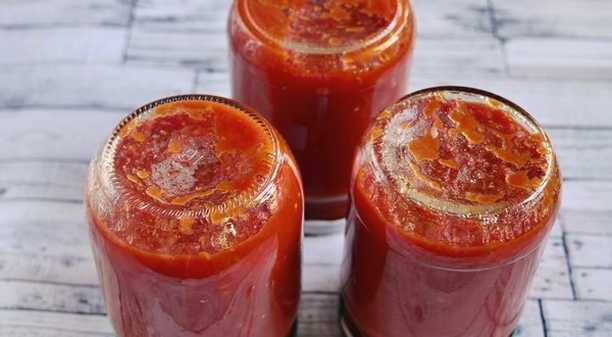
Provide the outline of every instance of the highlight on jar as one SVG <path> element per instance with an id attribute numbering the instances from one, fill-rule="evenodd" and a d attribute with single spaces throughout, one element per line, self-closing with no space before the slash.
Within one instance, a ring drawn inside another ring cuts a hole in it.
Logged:
<path id="1" fill-rule="evenodd" d="M 380 113 L 364 139 L 354 164 L 351 191 L 352 203 L 349 215 L 341 280 L 341 327 L 346 336 L 363 337 L 397 337 L 404 336 L 509 337 L 515 329 L 548 236 L 560 206 L 561 180 L 556 158 L 550 141 L 545 132 L 527 112 L 512 102 L 488 92 L 465 87 L 436 87 L 412 93 Z"/>
<path id="2" fill-rule="evenodd" d="M 86 206 L 92 248 L 108 314 L 118 337 L 172 336 L 179 337 L 236 335 L 258 337 L 285 337 L 294 334 L 300 293 L 303 192 L 295 161 L 286 143 L 274 128 L 254 111 L 228 99 L 204 95 L 187 95 L 165 98 L 145 105 L 122 120 L 91 163 L 86 192 Z"/>
<path id="3" fill-rule="evenodd" d="M 333 220 L 345 218 L 348 208 L 348 191 L 351 167 L 357 146 L 376 113 L 405 95 L 415 35 L 414 13 L 408 0 L 376 0 L 268 1 L 236 0 L 230 14 L 228 31 L 231 56 L 232 97 L 260 111 L 284 135 L 296 156 L 304 181 L 306 204 L 306 218 L 314 220 Z M 311 221 L 306 224 L 306 233 L 319 234 L 344 228 L 344 221 Z"/>

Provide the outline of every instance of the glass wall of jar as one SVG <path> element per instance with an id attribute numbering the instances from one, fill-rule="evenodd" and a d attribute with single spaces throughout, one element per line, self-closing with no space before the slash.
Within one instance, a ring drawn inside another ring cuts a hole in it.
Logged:
<path id="1" fill-rule="evenodd" d="M 413 93 L 380 113 L 364 140 L 354 166 L 351 194 L 352 202 L 346 235 L 347 241 L 342 272 L 342 329 L 349 336 L 374 337 L 416 336 L 421 337 L 508 337 L 516 326 L 548 235 L 558 211 L 560 200 L 560 174 L 549 138 L 532 117 L 515 104 L 488 92 L 463 87 L 437 87 Z"/>
<path id="2" fill-rule="evenodd" d="M 320 1 L 268 0 L 236 0 L 230 14 L 229 23 L 233 98 L 260 111 L 286 138 L 296 157 L 303 177 L 306 200 L 306 219 L 337 219 L 346 216 L 348 205 L 348 191 L 351 167 L 357 145 L 375 114 L 404 95 L 414 40 L 414 16 L 408 0 L 324 0 Z"/>
<path id="3" fill-rule="evenodd" d="M 303 214 L 303 194 L 296 164 L 285 141 L 261 116 L 231 100 L 212 96 L 188 95 L 162 99 L 143 106 L 121 121 L 90 166 L 86 197 L 86 206 L 92 246 L 108 314 L 119 337 L 171 336 L 175 337 L 216 336 L 287 337 L 292 331 L 296 319 L 300 290 L 301 246 Z"/>

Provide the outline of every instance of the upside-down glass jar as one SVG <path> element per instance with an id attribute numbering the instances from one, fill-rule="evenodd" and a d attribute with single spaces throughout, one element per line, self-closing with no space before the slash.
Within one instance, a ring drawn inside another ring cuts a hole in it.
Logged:
<path id="1" fill-rule="evenodd" d="M 342 329 L 348 336 L 373 337 L 441 337 L 508 337 L 516 326 L 548 235 L 557 214 L 560 202 L 560 174 L 549 138 L 533 118 L 521 108 L 505 99 L 485 91 L 460 87 L 438 87 L 415 92 L 380 113 L 364 140 L 354 166 L 351 195 L 352 203 L 346 235 L 347 239 L 342 275 Z"/>
<path id="2" fill-rule="evenodd" d="M 229 36 L 230 42 L 233 98 L 260 111 L 284 136 L 295 154 L 303 177 L 306 201 L 306 218 L 331 220 L 345 217 L 348 209 L 348 192 L 351 168 L 356 148 L 369 124 L 377 112 L 399 99 L 405 92 L 414 38 L 414 16 L 408 0 L 328 0 L 314 1 L 292 0 L 235 0 L 229 19 Z M 307 224 L 306 232 L 318 231 Z"/>
<path id="3" fill-rule="evenodd" d="M 90 166 L 86 197 L 86 206 L 92 246 L 108 314 L 119 337 L 211 337 L 226 336 L 287 337 L 294 330 L 300 290 L 301 246 L 303 214 L 303 193 L 296 165 L 288 147 L 272 126 L 254 112 L 228 99 L 202 95 L 187 95 L 162 99 L 143 106 L 121 121 Z"/>

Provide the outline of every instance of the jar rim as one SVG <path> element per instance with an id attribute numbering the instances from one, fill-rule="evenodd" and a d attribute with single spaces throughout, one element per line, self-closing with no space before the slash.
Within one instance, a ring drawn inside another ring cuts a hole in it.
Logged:
<path id="1" fill-rule="evenodd" d="M 544 177 L 535 189 L 527 196 L 517 203 L 496 203 L 488 205 L 470 205 L 462 203 L 443 200 L 419 191 L 401 186 L 393 173 L 388 166 L 381 150 L 373 150 L 374 158 L 373 163 L 376 169 L 382 172 L 381 176 L 385 179 L 398 195 L 402 197 L 405 201 L 414 202 L 421 206 L 434 211 L 449 215 L 482 220 L 483 215 L 495 215 L 512 208 L 527 204 L 541 197 L 554 174 L 557 169 L 556 157 L 552 148 L 552 143 L 546 132 L 539 124 L 531 114 L 517 104 L 503 97 L 485 90 L 469 87 L 448 85 L 450 86 L 438 86 L 421 89 L 406 95 L 382 112 L 376 119 L 373 126 L 383 131 L 372 140 L 375 147 L 383 147 L 383 138 L 388 130 L 389 123 L 393 117 L 406 111 L 408 104 L 424 96 L 441 93 L 459 96 L 463 98 L 468 97 L 475 98 L 477 102 L 495 103 L 496 107 L 511 115 L 513 120 L 537 134 L 544 137 L 543 143 L 547 146 L 546 160 L 547 166 Z"/>
<path id="2" fill-rule="evenodd" d="M 269 122 L 258 113 L 251 109 L 242 105 L 236 101 L 219 96 L 202 94 L 186 94 L 162 98 L 143 105 L 132 112 L 120 121 L 104 144 L 99 155 L 98 165 L 101 170 L 98 174 L 102 184 L 101 188 L 106 190 L 111 200 L 116 200 L 120 196 L 130 204 L 157 216 L 180 218 L 186 217 L 204 219 L 210 221 L 213 214 L 221 217 L 228 212 L 240 208 L 245 208 L 253 204 L 267 199 L 273 191 L 275 178 L 278 174 L 281 166 L 281 155 L 278 137 Z M 271 154 L 270 159 L 272 163 L 264 180 L 248 189 L 239 192 L 220 203 L 207 205 L 202 209 L 195 210 L 182 206 L 162 207 L 149 198 L 145 198 L 131 189 L 127 188 L 121 180 L 115 167 L 115 156 L 117 147 L 122 139 L 121 133 L 130 123 L 151 113 L 158 107 L 167 104 L 194 101 L 217 103 L 233 109 L 245 115 L 258 125 L 270 140 L 271 146 Z"/>
<path id="3" fill-rule="evenodd" d="M 412 34 L 414 35 L 414 14 L 409 2 L 399 0 L 395 1 L 396 5 L 395 11 L 392 18 L 386 26 L 367 38 L 362 40 L 351 41 L 351 44 L 335 47 L 314 46 L 310 44 L 285 41 L 268 33 L 265 28 L 258 24 L 249 8 L 248 1 L 236 1 L 236 8 L 244 17 L 238 22 L 261 40 L 302 55 L 333 55 L 354 53 L 378 45 L 386 47 L 385 42 L 386 37 L 400 33 L 405 24 L 403 17 L 410 18 Z"/>

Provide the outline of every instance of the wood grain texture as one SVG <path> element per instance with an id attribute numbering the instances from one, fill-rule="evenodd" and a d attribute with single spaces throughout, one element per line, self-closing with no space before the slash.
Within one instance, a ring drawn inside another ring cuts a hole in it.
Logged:
<path id="1" fill-rule="evenodd" d="M 582 299 L 600 301 L 602 300 L 607 301 L 612 301 L 612 269 L 585 268 L 579 267 L 574 269 L 577 298 Z"/>
<path id="2" fill-rule="evenodd" d="M 600 38 L 604 39 L 612 37 L 612 30 L 610 30 L 610 18 L 612 18 L 612 2 L 604 0 L 538 0 L 536 4 L 531 0 L 515 0 L 511 1 L 501 0 L 491 0 L 497 33 L 504 38 L 525 37 L 543 37 Z"/>
<path id="3" fill-rule="evenodd" d="M 612 236 L 595 235 L 567 234 L 567 241 L 569 252 L 569 261 L 572 266 L 581 267 L 604 268 L 608 268 L 612 269 Z M 610 300 L 612 300 L 612 294 L 610 294 Z"/>
<path id="4" fill-rule="evenodd" d="M 82 314 L 105 314 L 104 306 L 101 294 L 97 287 L 90 287 L 70 285 L 46 284 L 17 281 L 0 281 L 0 309 L 9 309 L 43 311 L 55 311 Z"/>
<path id="5" fill-rule="evenodd" d="M 535 78 L 512 78 L 502 74 L 493 74 L 456 76 L 452 73 L 439 73 L 436 77 L 425 74 L 420 74 L 416 65 L 411 80 L 410 90 L 440 85 L 459 85 L 475 87 L 493 92 L 513 101 L 525 109 L 541 123 L 546 126 L 555 126 L 571 128 L 612 128 L 612 120 L 611 109 L 607 98 L 612 87 L 612 81 L 594 80 L 587 81 L 570 79 L 558 80 Z"/>
<path id="6" fill-rule="evenodd" d="M 0 28 L 22 29 L 61 26 L 100 25 L 109 26 L 127 26 L 129 20 L 131 4 L 131 0 L 81 0 L 77 1 L 69 0 L 5 0 L 1 2 L 0 19 Z"/>
<path id="7" fill-rule="evenodd" d="M 472 38 L 492 37 L 493 28 L 490 18 L 490 8 L 487 0 L 467 0 L 451 2 L 447 0 L 414 0 L 412 3 L 416 19 L 417 32 L 420 38 L 446 38 L 450 37 L 471 39 Z"/>
<path id="8" fill-rule="evenodd" d="M 577 336 L 600 337 L 609 337 L 612 333 L 612 303 L 557 301 L 543 301 L 543 313 L 546 320 L 546 325 L 549 337 L 573 337 Z"/>
<path id="9" fill-rule="evenodd" d="M 16 109 L 0 110 L 0 163 L 14 161 L 27 161 L 74 162 L 87 163 L 103 143 L 105 139 L 122 117 L 128 114 L 129 109 L 119 110 L 66 109 Z M 4 174 L 0 172 L 0 179 Z"/>
<path id="10" fill-rule="evenodd" d="M 0 54 L 0 337 L 114 337 L 114 333 L 103 306 L 88 239 L 82 203 L 82 190 L 89 160 L 120 118 L 149 100 L 178 93 L 196 92 L 230 96 L 225 26 L 230 0 L 5 0 L 0 3 L 0 39 L 6 47 Z M 612 116 L 609 100 L 612 84 L 612 1 L 603 0 L 412 0 L 417 18 L 417 36 L 410 90 L 442 84 L 467 85 L 493 91 L 522 105 L 546 127 L 556 148 L 564 180 L 562 212 L 548 242 L 515 336 L 527 337 L 612 337 Z M 338 337 L 337 316 L 340 270 L 344 241 L 343 234 L 304 238 L 303 294 L 299 315 L 299 337 Z"/>
<path id="11" fill-rule="evenodd" d="M 0 66 L 0 71 L 3 79 L 0 83 L 0 107 L 22 107 L 26 106 L 63 107 L 93 107 L 130 110 L 151 100 L 166 96 L 193 91 L 195 76 L 194 71 L 157 67 L 152 68 L 146 67 L 114 65 L 88 65 L 58 64 L 51 67 L 43 65 Z"/>
<path id="12" fill-rule="evenodd" d="M 612 43 L 608 40 L 565 39 L 559 38 L 519 38 L 509 40 L 505 46 L 508 68 L 511 75 L 519 77 L 536 77 L 562 79 L 570 78 L 575 79 L 612 79 Z"/>
<path id="13" fill-rule="evenodd" d="M 122 59 L 122 53 L 127 41 L 127 36 L 125 29 L 114 27 L 87 27 L 85 28 L 60 28 L 17 30 L 0 30 L 0 39 L 5 47 L 0 55 L 0 65 L 18 65 L 65 63 L 87 64 L 92 63 L 120 63 Z"/>
<path id="14" fill-rule="evenodd" d="M 564 230 L 569 233 L 580 233 L 596 235 L 605 235 L 612 236 L 612 227 L 611 222 L 612 216 L 612 212 L 608 211 L 578 210 L 569 210 L 563 209 L 559 218 L 559 223 Z"/>
<path id="15" fill-rule="evenodd" d="M 109 337 L 114 335 L 111 325 L 106 316 L 97 315 L 85 315 L 55 312 L 46 312 L 15 310 L 0 310 L 0 336 L 22 336 L 26 337 L 35 336 L 59 336 L 63 337 L 84 336 L 102 336 Z M 12 332 L 19 332 L 19 335 L 11 335 Z M 47 331 L 49 335 L 45 334 Z"/>

